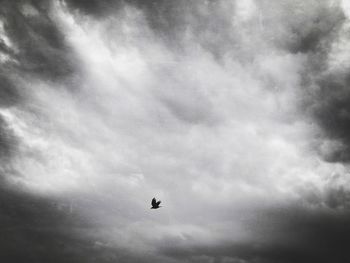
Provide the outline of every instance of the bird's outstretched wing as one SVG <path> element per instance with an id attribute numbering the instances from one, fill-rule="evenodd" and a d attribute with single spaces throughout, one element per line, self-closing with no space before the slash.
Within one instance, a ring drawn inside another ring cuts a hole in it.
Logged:
<path id="1" fill-rule="evenodd" d="M 159 206 L 161 202 L 160 199 L 157 203 L 156 201 L 156 205 Z"/>
<path id="2" fill-rule="evenodd" d="M 154 197 L 151 202 L 152 207 L 156 206 L 157 204 L 156 200 Z"/>

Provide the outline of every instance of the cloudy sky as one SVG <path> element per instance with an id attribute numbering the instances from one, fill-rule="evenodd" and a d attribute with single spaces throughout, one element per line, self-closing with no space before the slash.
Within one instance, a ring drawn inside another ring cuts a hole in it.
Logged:
<path id="1" fill-rule="evenodd" d="M 314 263 L 345 262 L 350 260 L 348 245 L 350 241 L 350 1 L 346 0 L 118 0 L 0 0 L 0 260 L 8 262 L 99 263 L 119 262 L 206 263 Z M 150 201 L 154 196 L 162 201 L 163 208 L 150 211 Z"/>

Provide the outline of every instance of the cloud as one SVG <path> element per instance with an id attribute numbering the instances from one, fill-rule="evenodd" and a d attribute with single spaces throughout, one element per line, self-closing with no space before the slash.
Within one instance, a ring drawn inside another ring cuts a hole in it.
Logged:
<path id="1" fill-rule="evenodd" d="M 340 5 L 325 2 L 325 6 L 321 5 L 317 5 L 312 16 L 308 17 L 309 21 L 303 22 L 303 26 L 294 25 L 297 37 L 293 37 L 294 41 L 295 52 L 306 52 L 307 56 L 305 66 L 305 70 L 302 74 L 304 91 L 302 107 L 320 127 L 321 141 L 319 144 L 318 150 L 323 159 L 330 162 L 348 162 L 349 155 L 348 150 L 348 145 L 349 141 L 347 137 L 348 131 L 347 110 L 348 94 L 347 90 L 348 78 L 346 71 L 348 67 L 348 55 L 343 47 L 348 41 L 347 35 L 349 24 L 345 9 Z"/>
<path id="2" fill-rule="evenodd" d="M 92 222 L 80 216 L 77 208 L 77 200 L 73 198 L 69 200 L 62 200 L 62 198 L 46 198 L 35 196 L 25 191 L 23 188 L 19 191 L 8 186 L 1 188 L 1 203 L 0 208 L 1 214 L 0 219 L 2 235 L 1 242 L 0 258 L 5 261 L 10 262 L 21 262 L 34 261 L 43 262 L 47 261 L 54 262 L 113 262 L 117 261 L 126 262 L 154 262 L 154 260 L 162 261 L 161 257 L 139 255 L 137 251 L 131 251 L 127 248 L 117 247 L 113 244 L 106 242 L 100 240 L 98 235 L 95 234 L 96 230 L 96 225 Z"/>
<path id="3" fill-rule="evenodd" d="M 5 64 L 18 74 L 37 74 L 41 77 L 49 79 L 54 79 L 68 75 L 74 70 L 74 65 L 69 54 L 69 49 L 65 44 L 62 34 L 50 17 L 49 10 L 51 5 L 50 2 L 36 1 L 32 3 L 25 1 L 18 1 L 14 4 L 7 1 L 3 1 L 2 6 L 1 22 L 2 28 L 2 49 L 3 55 L 7 56 L 8 60 Z"/>
<path id="4" fill-rule="evenodd" d="M 248 1 L 244 3 L 224 1 L 153 1 L 66 1 L 24 1 L 4 5 L 7 12 L 2 14 L 1 43 L 0 47 L 3 85 L 0 89 L 1 117 L 3 156 L 10 158 L 1 164 L 5 189 L 15 189 L 3 194 L 25 205 L 15 208 L 5 201 L 4 214 L 25 213 L 13 234 L 13 243 L 33 243 L 33 251 L 39 251 L 39 259 L 28 249 L 23 254 L 35 260 L 77 261 L 162 262 L 284 262 L 329 260 L 332 253 L 339 252 L 339 261 L 347 253 L 339 244 L 347 238 L 341 234 L 339 223 L 348 219 L 347 211 L 349 202 L 346 123 L 347 75 L 342 66 L 348 62 L 340 60 L 345 51 L 348 19 L 340 4 L 330 1 Z M 165 206 L 155 212 L 149 209 L 149 201 L 155 196 L 162 200 Z M 10 216 L 6 224 L 16 224 L 16 218 Z M 16 245 L 9 245 L 8 253 L 15 253 Z M 317 243 L 322 236 L 328 239 L 323 243 Z M 319 225 L 325 226 L 325 230 L 316 230 Z M 300 229 L 300 235 L 295 235 L 296 229 Z M 61 243 L 69 243 L 63 249 Z"/>
<path id="5" fill-rule="evenodd" d="M 349 217 L 348 212 L 337 212 L 326 210 L 311 210 L 292 205 L 293 206 L 276 207 L 269 209 L 263 209 L 253 221 L 251 226 L 251 230 L 254 234 L 242 242 L 222 242 L 215 245 L 204 245 L 196 243 L 192 244 L 183 240 L 176 242 L 169 240 L 163 240 L 161 247 L 160 252 L 172 257 L 189 262 L 195 262 L 199 261 L 206 262 L 289 262 L 329 262 L 334 260 L 339 261 L 345 260 L 349 256 L 346 244 L 348 240 L 349 229 L 346 225 L 346 221 Z"/>

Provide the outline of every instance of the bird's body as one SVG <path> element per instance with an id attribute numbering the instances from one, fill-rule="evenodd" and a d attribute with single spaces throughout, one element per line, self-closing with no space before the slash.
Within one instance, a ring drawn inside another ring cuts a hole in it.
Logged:
<path id="1" fill-rule="evenodd" d="M 151 202 L 152 207 L 150 208 L 153 209 L 157 209 L 161 207 L 160 205 L 161 201 L 159 199 L 158 203 L 154 197 Z"/>

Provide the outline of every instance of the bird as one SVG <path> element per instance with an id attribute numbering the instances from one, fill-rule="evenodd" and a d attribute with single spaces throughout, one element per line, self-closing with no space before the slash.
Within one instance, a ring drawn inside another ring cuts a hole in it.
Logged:
<path id="1" fill-rule="evenodd" d="M 151 202 L 152 207 L 149 209 L 157 209 L 161 207 L 162 206 L 159 206 L 161 202 L 160 199 L 157 203 L 156 198 L 153 198 Z"/>

